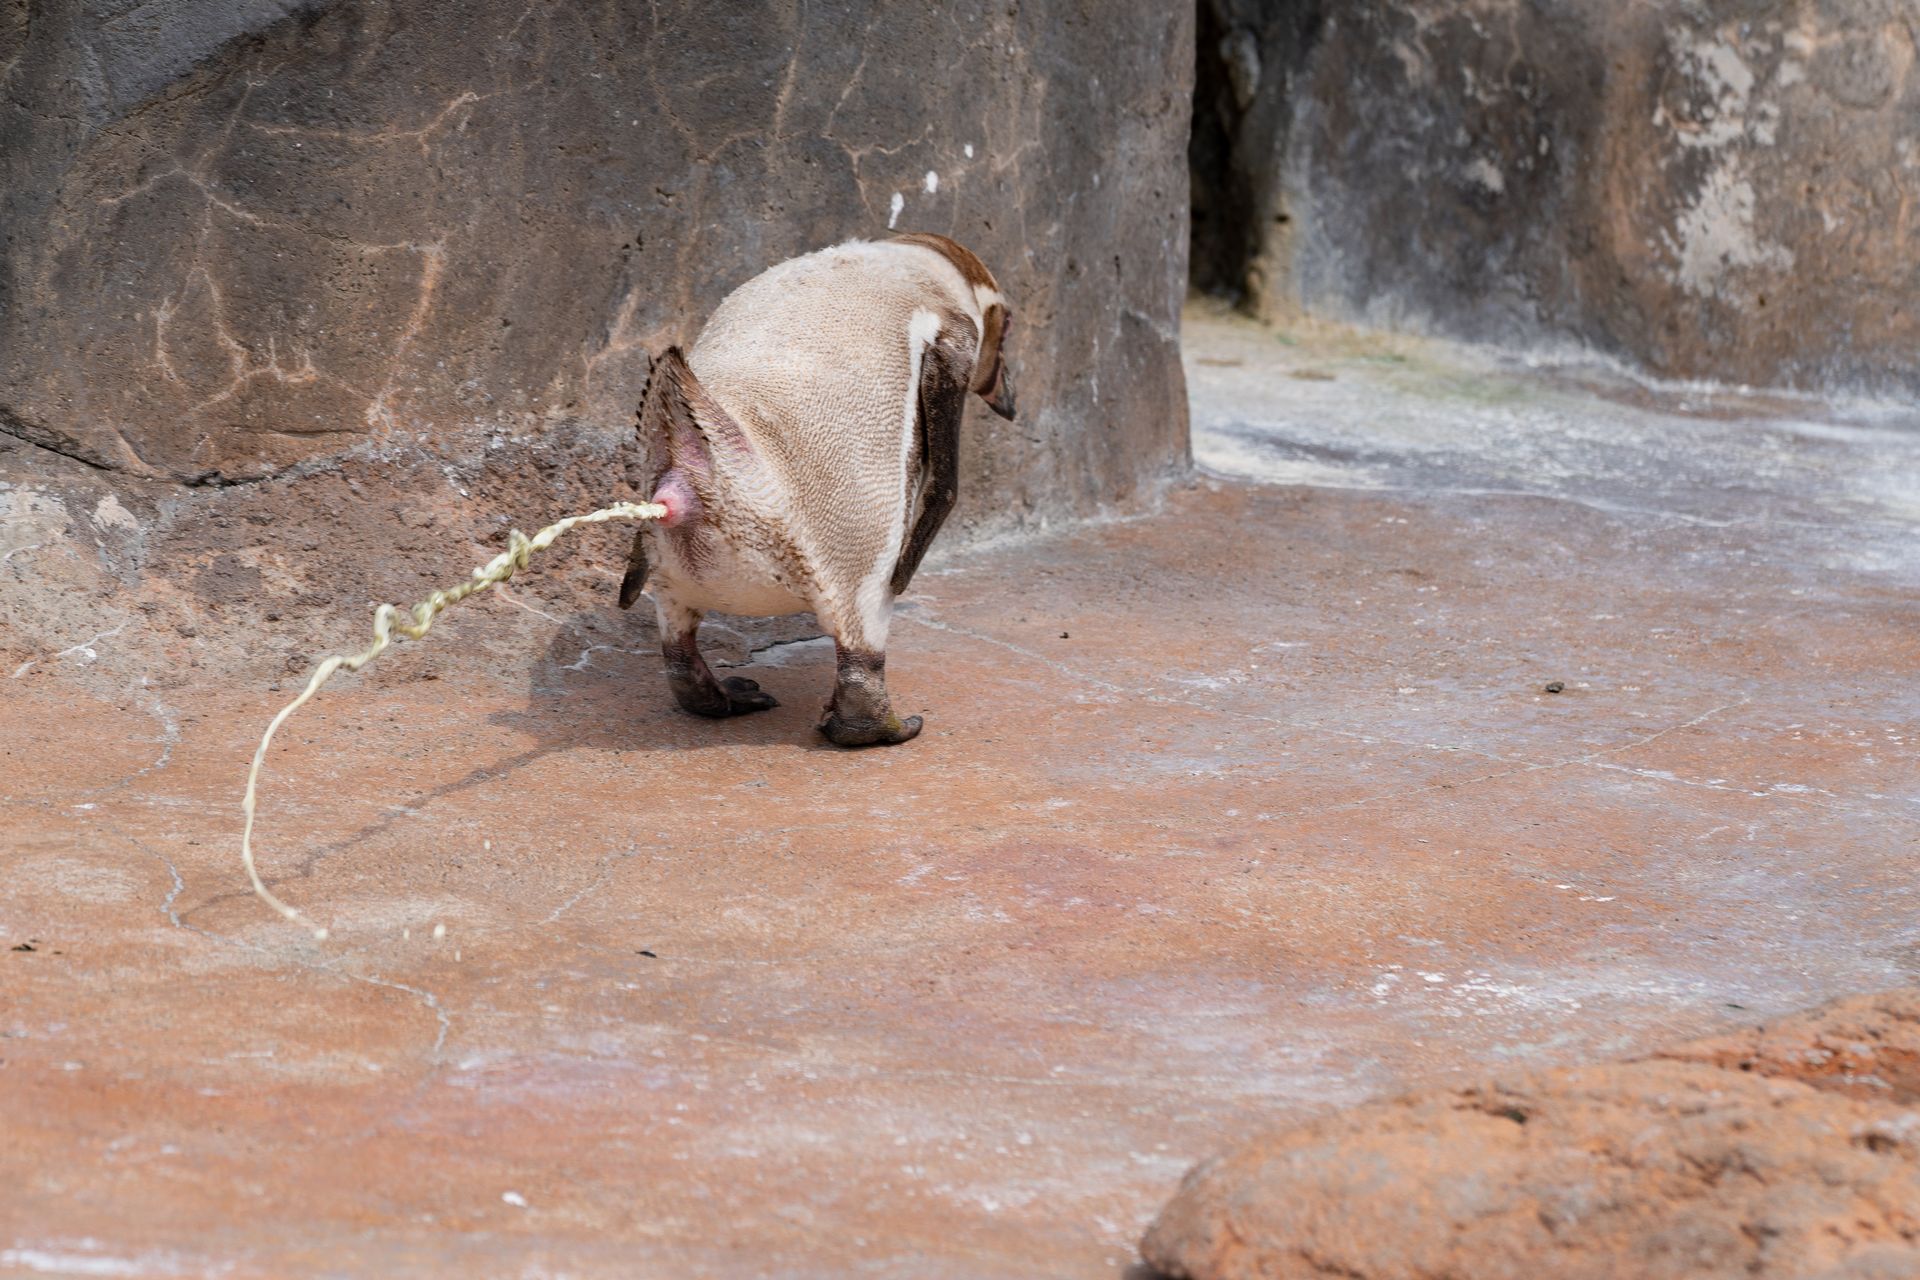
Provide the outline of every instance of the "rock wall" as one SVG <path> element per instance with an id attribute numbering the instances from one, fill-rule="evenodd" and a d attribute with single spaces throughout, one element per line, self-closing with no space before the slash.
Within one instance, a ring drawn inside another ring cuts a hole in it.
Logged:
<path id="1" fill-rule="evenodd" d="M 460 457 L 499 437 L 628 432 L 651 349 L 690 337 L 725 291 L 794 252 L 895 227 L 952 233 L 988 260 L 1017 306 L 1020 421 L 969 415 L 961 524 L 1006 525 L 1123 502 L 1185 460 L 1185 401 L 1176 339 L 1185 284 L 1185 167 L 1192 13 L 1184 6 L 1063 0 L 923 6 L 759 0 L 748 4 L 266 0 L 0 0 L 0 431 L 128 482 L 195 485 L 258 481 L 353 450 Z"/>
<path id="2" fill-rule="evenodd" d="M 1920 23 L 1898 0 L 1710 0 L 1690 5 L 1588 1 L 1547 7 L 1518 0 L 1379 0 L 1328 8 L 1323 21 L 1302 26 L 1300 0 L 1277 0 L 1242 16 L 1226 35 L 1256 46 L 1280 33 L 1298 74 L 1263 79 L 1260 92 L 1291 95 L 1283 111 L 1257 105 L 1233 120 L 1237 149 L 1269 164 L 1264 196 L 1285 221 L 1265 220 L 1246 258 L 1278 264 L 1234 282 L 1268 315 L 1295 305 L 1343 319 L 1532 345 L 1576 339 L 1662 374 L 1819 389 L 1911 391 L 1920 383 L 1920 239 L 1910 208 L 1920 191 L 1920 78 L 1913 74 Z"/>

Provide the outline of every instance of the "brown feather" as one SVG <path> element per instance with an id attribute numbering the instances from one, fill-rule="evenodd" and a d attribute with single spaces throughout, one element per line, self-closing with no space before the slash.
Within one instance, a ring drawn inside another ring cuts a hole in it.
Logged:
<path id="1" fill-rule="evenodd" d="M 936 233 L 907 233 L 893 238 L 894 242 L 914 244 L 933 249 L 953 264 L 970 286 L 991 288 L 998 291 L 996 282 L 982 261 L 972 252 L 950 238 Z"/>

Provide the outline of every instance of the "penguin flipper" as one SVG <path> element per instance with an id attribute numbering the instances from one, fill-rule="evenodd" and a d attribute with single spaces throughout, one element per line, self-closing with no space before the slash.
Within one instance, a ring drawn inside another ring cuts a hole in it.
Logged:
<path id="1" fill-rule="evenodd" d="M 653 359 L 637 415 L 637 432 L 654 482 L 671 467 L 679 467 L 707 477 L 714 469 L 714 443 L 737 448 L 743 441 L 736 423 L 708 397 L 678 346 L 670 346 Z M 709 437 L 716 434 L 722 438 L 717 442 Z"/>
<path id="2" fill-rule="evenodd" d="M 737 424 L 702 388 L 679 346 L 670 346 L 652 361 L 638 410 L 636 427 L 652 500 L 661 501 L 656 487 L 671 473 L 676 473 L 697 493 L 716 481 L 716 452 L 727 467 L 735 471 L 756 466 L 751 447 Z M 644 589 L 649 569 L 646 545 L 647 529 L 636 530 L 619 593 L 620 608 L 629 608 Z"/>
<path id="3" fill-rule="evenodd" d="M 963 358 L 937 340 L 926 345 L 922 359 L 916 418 L 922 486 L 921 510 L 906 540 L 890 581 L 895 596 L 904 592 L 957 499 L 959 439 L 969 382 Z"/>
<path id="4" fill-rule="evenodd" d="M 675 402 L 681 400 L 678 375 L 686 366 L 678 347 L 671 347 L 650 362 L 647 378 L 636 413 L 636 429 L 649 496 L 673 462 L 675 453 Z M 619 608 L 628 609 L 641 596 L 649 570 L 645 544 L 646 528 L 636 529 L 618 595 Z"/>

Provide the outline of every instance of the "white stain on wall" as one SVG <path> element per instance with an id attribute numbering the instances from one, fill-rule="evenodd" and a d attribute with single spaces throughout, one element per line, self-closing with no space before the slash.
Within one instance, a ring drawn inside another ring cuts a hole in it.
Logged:
<path id="1" fill-rule="evenodd" d="M 1465 166 L 1465 173 L 1468 178 L 1476 182 L 1493 194 L 1503 194 L 1505 189 L 1504 174 L 1498 166 L 1483 156 L 1477 156 Z"/>
<path id="2" fill-rule="evenodd" d="M 1664 102 L 1655 110 L 1654 124 L 1666 127 L 1679 149 L 1708 152 L 1711 161 L 1697 190 L 1661 238 L 1673 258 L 1668 276 L 1683 289 L 1702 297 L 1720 296 L 1732 273 L 1749 268 L 1787 269 L 1793 267 L 1793 254 L 1783 246 L 1766 242 L 1756 230 L 1757 195 L 1747 165 L 1753 150 L 1774 145 L 1779 115 L 1778 104 L 1756 99 L 1757 76 L 1734 43 L 1678 29 L 1668 36 L 1673 62 L 1687 81 L 1685 99 L 1696 106 L 1685 120 L 1673 117 Z"/>
<path id="3" fill-rule="evenodd" d="M 1677 284 L 1702 297 L 1717 293 L 1732 270 L 1753 267 L 1791 268 L 1793 255 L 1783 247 L 1763 243 L 1754 231 L 1755 191 L 1736 163 L 1724 162 L 1712 170 L 1691 204 L 1680 213 L 1669 242 L 1677 261 L 1672 275 Z"/>

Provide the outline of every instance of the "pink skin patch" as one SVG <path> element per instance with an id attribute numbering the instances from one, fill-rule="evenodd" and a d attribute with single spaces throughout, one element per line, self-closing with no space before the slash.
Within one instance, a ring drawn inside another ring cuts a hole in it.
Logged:
<path id="1" fill-rule="evenodd" d="M 678 527 L 698 520 L 703 513 L 701 502 L 684 473 L 677 467 L 668 471 L 662 478 L 651 500 L 666 507 L 668 512 L 662 523 L 668 527 Z"/>

